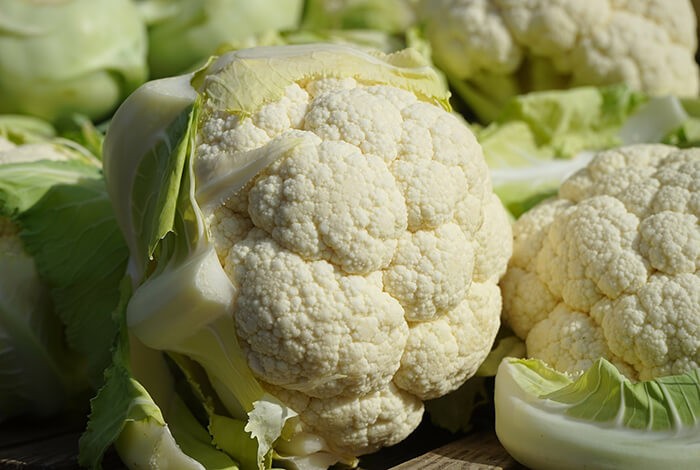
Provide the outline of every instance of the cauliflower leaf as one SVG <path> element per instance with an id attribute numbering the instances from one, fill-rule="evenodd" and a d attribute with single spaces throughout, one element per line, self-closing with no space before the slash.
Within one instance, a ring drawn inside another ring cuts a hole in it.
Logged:
<path id="1" fill-rule="evenodd" d="M 497 371 L 495 390 L 496 432 L 500 441 L 512 456 L 523 464 L 534 468 L 583 468 L 588 466 L 605 467 L 612 466 L 623 469 L 656 468 L 671 464 L 676 468 L 694 468 L 700 456 L 700 442 L 697 434 L 700 397 L 700 369 L 692 369 L 685 373 L 636 383 L 623 376 L 614 365 L 604 359 L 598 359 L 579 376 L 570 376 L 554 370 L 540 360 L 505 358 Z"/>

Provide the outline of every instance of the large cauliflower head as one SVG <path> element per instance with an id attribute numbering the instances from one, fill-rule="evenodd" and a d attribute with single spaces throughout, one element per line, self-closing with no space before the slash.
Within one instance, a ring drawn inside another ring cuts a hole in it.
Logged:
<path id="1" fill-rule="evenodd" d="M 690 0 L 555 0 L 423 0 L 421 12 L 436 63 L 457 79 L 478 82 L 476 87 L 502 87 L 498 94 L 506 95 L 542 89 L 587 85 L 602 85 L 623 82 L 636 89 L 655 94 L 697 95 L 699 89 L 698 68 L 694 58 L 697 46 L 696 19 Z M 509 77 L 507 82 L 497 77 Z"/>
<path id="2" fill-rule="evenodd" d="M 409 89 L 358 75 L 351 77 L 308 76 L 287 83 L 280 97 L 245 115 L 224 111 L 205 102 L 197 139 L 195 170 L 197 185 L 203 193 L 231 162 L 246 160 L 250 154 L 277 152 L 283 154 L 240 190 L 202 208 L 220 261 L 237 292 L 232 312 L 239 339 L 253 373 L 271 393 L 299 413 L 304 424 L 341 452 L 359 455 L 402 440 L 419 424 L 423 410 L 422 401 L 453 391 L 475 372 L 489 350 L 499 326 L 501 299 L 498 284 L 512 250 L 511 229 L 505 211 L 493 192 L 481 149 L 468 127 L 434 100 Z"/>
<path id="3" fill-rule="evenodd" d="M 648 144 L 624 147 L 599 153 L 588 166 L 564 182 L 557 197 L 550 199 L 523 215 L 514 225 L 514 252 L 502 284 L 505 321 L 517 335 L 526 340 L 528 355 L 544 360 L 557 369 L 574 373 L 587 369 L 598 357 L 605 357 L 631 378 L 645 380 L 660 376 L 683 373 L 700 365 L 700 150 Z"/>

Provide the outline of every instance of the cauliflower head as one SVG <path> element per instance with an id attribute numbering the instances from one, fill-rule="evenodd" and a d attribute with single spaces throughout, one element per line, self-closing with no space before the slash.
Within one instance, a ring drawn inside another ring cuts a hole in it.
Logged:
<path id="1" fill-rule="evenodd" d="M 526 342 L 528 355 L 545 361 L 558 370 L 576 373 L 587 369 L 599 356 L 608 359 L 631 379 L 648 380 L 661 376 L 684 373 L 700 365 L 700 155 L 699 149 L 681 149 L 659 144 L 640 144 L 599 152 L 587 167 L 572 176 L 562 184 L 559 194 L 526 213 L 513 224 L 514 252 L 502 284 L 505 322 Z"/>
<path id="2" fill-rule="evenodd" d="M 597 0 L 584 2 L 573 0 L 423 0 L 420 8 L 426 35 L 432 46 L 435 62 L 456 80 L 465 81 L 497 106 L 491 111 L 475 106 L 477 113 L 482 110 L 482 118 L 493 119 L 499 108 L 510 96 L 534 90 L 564 88 L 574 86 L 625 83 L 636 89 L 652 94 L 697 95 L 699 90 L 698 67 L 694 58 L 697 46 L 696 19 L 691 2 L 687 0 Z M 465 100 L 472 102 L 467 91 Z"/>
<path id="3" fill-rule="evenodd" d="M 287 85 L 283 98 L 242 119 L 225 112 L 213 112 L 201 123 L 195 168 L 200 178 L 212 178 L 221 162 L 280 141 L 298 140 L 291 152 L 265 169 L 241 191 L 204 213 L 222 265 L 237 290 L 233 314 L 243 350 L 254 375 L 294 409 L 313 430 L 345 450 L 367 452 L 401 439 L 417 426 L 422 416 L 422 400 L 436 398 L 456 388 L 474 373 L 488 352 L 498 328 L 501 302 L 497 284 L 510 253 L 510 229 L 505 213 L 492 191 L 480 147 L 466 126 L 447 111 L 401 88 L 349 78 L 321 78 Z"/>
<path id="4" fill-rule="evenodd" d="M 512 251 L 512 235 L 507 214 L 493 191 L 481 148 L 466 124 L 448 110 L 446 90 L 436 73 L 409 50 L 390 55 L 372 55 L 343 45 L 313 45 L 247 49 L 221 56 L 189 81 L 197 88 L 199 112 L 192 140 L 193 197 L 201 213 L 202 243 L 214 246 L 216 259 L 231 286 L 225 316 L 235 323 L 236 338 L 248 367 L 264 389 L 298 413 L 305 430 L 323 437 L 331 449 L 344 455 L 360 455 L 401 441 L 420 423 L 424 401 L 451 392 L 474 373 L 490 349 L 500 322 L 501 300 L 498 283 Z M 118 140 L 114 129 L 105 150 L 108 182 L 121 174 L 110 146 Z M 253 167 L 264 161 L 243 183 L 231 184 L 230 173 Z M 230 373 L 219 368 L 213 375 Z"/>

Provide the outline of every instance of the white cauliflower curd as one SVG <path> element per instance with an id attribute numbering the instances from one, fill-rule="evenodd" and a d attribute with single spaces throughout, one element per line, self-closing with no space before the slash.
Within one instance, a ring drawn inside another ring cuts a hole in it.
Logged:
<path id="1" fill-rule="evenodd" d="M 363 84 L 352 78 L 330 78 L 287 86 L 284 97 L 243 120 L 224 112 L 215 113 L 201 124 L 195 166 L 198 178 L 210 179 L 220 162 L 276 141 L 299 140 L 299 146 L 261 172 L 242 192 L 233 195 L 205 215 L 223 267 L 238 291 L 232 313 L 250 367 L 259 380 L 278 387 L 276 395 L 291 403 L 314 430 L 345 449 L 370 451 L 406 436 L 421 421 L 422 399 L 436 398 L 456 388 L 474 373 L 488 352 L 498 328 L 501 302 L 497 283 L 510 253 L 510 232 L 505 214 L 490 187 L 488 173 L 478 143 L 464 124 L 443 109 L 404 90 L 386 85 Z M 343 413 L 335 408 L 352 398 Z"/>
<path id="2" fill-rule="evenodd" d="M 695 54 L 697 48 L 696 17 L 689 0 L 439 0 L 422 0 L 419 16 L 425 25 L 425 33 L 432 46 L 435 62 L 453 79 L 460 94 L 484 120 L 493 120 L 509 97 L 534 90 L 569 88 L 573 86 L 625 83 L 634 89 L 654 95 L 672 94 L 683 96 L 694 96 L 698 94 L 700 80 Z"/>
<path id="3" fill-rule="evenodd" d="M 468 127 L 448 110 L 446 90 L 436 73 L 409 50 L 390 55 L 372 55 L 344 46 L 316 45 L 248 49 L 221 56 L 195 75 L 151 83 L 131 97 L 116 116 L 105 146 L 106 178 L 131 250 L 133 278 L 145 277 L 129 305 L 129 329 L 149 347 L 186 353 L 201 363 L 231 414 L 236 414 L 234 402 L 250 414 L 250 402 L 228 396 L 235 371 L 223 361 L 212 360 L 211 335 L 206 343 L 190 339 L 208 327 L 230 356 L 239 355 L 259 385 L 258 398 L 267 393 L 298 414 L 302 432 L 318 435 L 333 453 L 355 457 L 401 441 L 421 422 L 424 400 L 447 394 L 472 376 L 489 351 L 500 323 L 501 297 L 498 285 L 512 250 L 510 222 L 492 187 L 480 147 Z M 206 259 L 197 267 L 157 267 L 168 265 L 169 247 L 154 251 L 155 274 L 149 278 L 148 244 L 136 228 L 152 223 L 151 198 L 140 195 L 135 181 L 155 181 L 143 155 L 158 146 L 152 135 L 186 135 L 183 180 L 172 184 L 180 194 L 174 223 L 161 233 Z M 168 117 L 149 118 L 163 125 L 143 124 L 148 102 L 175 109 Z M 191 123 L 178 129 L 171 121 L 184 108 Z M 122 132 L 142 126 L 131 144 L 119 140 Z M 181 322 L 169 329 L 169 317 Z M 159 325 L 146 326 L 157 315 Z"/>
<path id="4" fill-rule="evenodd" d="M 557 197 L 548 200 L 523 215 L 514 225 L 514 253 L 502 282 L 505 321 L 526 343 L 528 355 L 542 360 L 561 371 L 577 373 L 587 369 L 600 357 L 606 358 L 629 378 L 641 380 L 688 372 L 700 365 L 700 155 L 699 149 L 680 149 L 659 144 L 644 144 L 600 152 L 588 166 L 564 182 Z"/>

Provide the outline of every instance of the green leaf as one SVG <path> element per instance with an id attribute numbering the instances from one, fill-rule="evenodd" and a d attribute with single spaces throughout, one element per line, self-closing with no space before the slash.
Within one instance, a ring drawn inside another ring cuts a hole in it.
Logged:
<path id="1" fill-rule="evenodd" d="M 22 229 L 20 236 L 28 253 L 34 258 L 39 274 L 50 290 L 56 311 L 66 326 L 66 338 L 72 349 L 87 357 L 91 382 L 96 386 L 101 383 L 103 372 L 110 362 L 111 349 L 116 333 L 116 326 L 112 320 L 111 315 L 119 301 L 118 285 L 125 272 L 128 256 L 128 252 L 117 226 L 101 175 L 95 171 L 91 177 L 82 177 L 72 184 L 54 184 L 29 208 L 20 214 L 17 219 Z"/>
<path id="2" fill-rule="evenodd" d="M 11 218 L 26 211 L 42 199 L 53 186 L 60 185 L 74 185 L 79 184 L 81 180 L 98 178 L 100 175 L 99 168 L 76 161 L 43 161 L 38 164 L 33 162 L 23 163 L 12 163 L 0 165 L 0 214 Z"/>
<path id="3" fill-rule="evenodd" d="M 485 127 L 473 126 L 473 130 L 483 149 L 486 161 L 491 171 L 494 190 L 513 216 L 517 217 L 544 199 L 554 194 L 565 179 L 588 163 L 594 152 L 622 145 L 682 140 L 682 130 L 692 131 L 693 120 L 684 109 L 680 100 L 674 96 L 650 97 L 621 84 L 603 87 L 583 87 L 561 90 L 533 92 L 511 98 L 501 110 L 497 119 Z"/>
<path id="4" fill-rule="evenodd" d="M 600 359 L 579 378 L 563 388 L 542 396 L 544 398 L 567 405 L 566 413 L 570 416 L 586 420 L 604 422 L 618 422 L 623 427 L 635 429 L 660 431 L 700 424 L 700 369 L 696 369 L 689 373 L 675 376 L 665 377 L 650 381 L 634 383 L 624 377 L 613 365 L 606 361 Z"/>
<path id="5" fill-rule="evenodd" d="M 209 431 L 213 437 L 213 443 L 238 461 L 243 469 L 254 469 L 259 468 L 258 461 L 258 444 L 245 429 L 246 423 L 243 421 L 225 416 L 215 414 L 210 417 Z M 263 468 L 270 468 L 271 464 L 271 453 L 268 453 L 266 459 L 263 463 Z"/>
<path id="6" fill-rule="evenodd" d="M 332 29 L 340 30 L 344 29 L 351 30 L 374 30 L 392 33 L 402 33 L 414 23 L 415 19 L 414 2 L 407 0 L 364 0 L 345 2 L 340 2 L 325 0 L 307 0 L 305 6 L 301 28 L 316 31 L 322 31 Z"/>
<path id="7" fill-rule="evenodd" d="M 238 457 L 230 452 L 224 452 L 215 446 L 216 442 L 211 439 L 214 432 L 210 426 L 208 430 L 197 421 L 194 416 L 185 406 L 182 402 L 178 400 L 178 406 L 170 414 L 169 424 L 175 439 L 182 450 L 188 455 L 204 466 L 208 470 L 236 470 L 240 468 L 249 468 L 244 465 L 240 466 L 231 456 Z M 238 433 L 228 434 L 236 442 L 241 440 L 242 436 Z"/>
<path id="8" fill-rule="evenodd" d="M 485 73 L 477 80 L 463 80 L 448 73 L 447 78 L 451 88 L 466 106 L 465 114 L 470 117 L 475 116 L 478 121 L 485 124 L 495 121 L 501 114 L 505 104 L 511 97 L 519 92 L 517 83 L 512 77 L 497 74 Z"/>
<path id="9" fill-rule="evenodd" d="M 499 330 L 495 343 L 491 350 L 477 370 L 476 375 L 484 377 L 492 377 L 496 375 L 499 364 L 505 357 L 518 358 L 526 356 L 526 349 L 525 342 L 519 338 L 508 329 L 502 326 Z"/>
<path id="10" fill-rule="evenodd" d="M 537 142 L 534 134 L 527 124 L 521 121 L 512 121 L 501 124 L 494 124 L 482 129 L 475 129 L 475 134 L 482 147 L 486 161 L 490 169 L 494 190 L 510 213 L 516 218 L 544 199 L 556 193 L 560 184 L 565 178 L 590 161 L 591 153 L 582 153 L 570 159 L 556 158 L 552 149 L 547 146 L 540 146 Z"/>
<path id="11" fill-rule="evenodd" d="M 583 468 L 654 469 L 663 468 L 686 469 L 697 468 L 700 456 L 700 368 L 687 373 L 634 383 L 625 377 L 609 362 L 601 358 L 579 377 L 571 377 L 550 368 L 539 360 L 506 358 L 502 361 L 496 376 L 495 394 L 496 430 L 499 439 L 508 452 L 523 465 L 535 468 Z"/>
<path id="12" fill-rule="evenodd" d="M 257 468 L 257 442 L 244 430 L 245 421 L 224 416 L 225 408 L 218 398 L 203 368 L 197 363 L 185 355 L 171 353 L 170 355 L 186 379 L 188 390 L 193 397 L 194 405 L 202 408 L 206 414 L 204 418 L 208 423 L 208 433 L 204 433 L 199 437 L 200 443 L 206 439 L 211 452 L 215 448 L 220 449 L 230 456 L 244 468 Z M 206 463 L 201 458 L 197 459 L 204 464 L 207 469 L 216 468 L 221 468 L 221 463 L 212 462 Z M 195 456 L 195 450 L 191 451 L 183 445 L 184 450 L 190 455 Z"/>
<path id="13" fill-rule="evenodd" d="M 105 383 L 91 403 L 91 412 L 86 430 L 80 439 L 79 463 L 83 466 L 99 470 L 105 452 L 115 444 L 120 456 L 129 467 L 142 468 L 146 465 L 184 469 L 210 469 L 233 470 L 239 468 L 232 460 L 212 446 L 210 436 L 175 392 L 168 372 L 163 363 L 153 356 L 161 353 L 141 349 L 131 344 L 125 322 L 125 310 L 131 295 L 131 280 L 126 276 L 121 284 L 121 298 L 119 306 L 113 314 L 120 325 L 119 339 L 113 355 L 113 362 L 105 375 Z M 142 374 L 147 375 L 152 387 L 148 388 L 134 377 L 135 367 Z"/>
<path id="14" fill-rule="evenodd" d="M 4 252 L 0 250 L 0 422 L 9 417 L 26 413 L 36 416 L 44 417 L 65 410 L 72 404 L 73 398 L 85 399 L 82 393 L 88 389 L 83 359 L 66 347 L 63 325 L 55 314 L 48 291 L 39 278 L 33 260 L 24 252 Z M 3 241 L 0 237 L 0 248 Z"/>
<path id="15" fill-rule="evenodd" d="M 194 130 L 188 127 L 193 121 L 193 106 L 197 100 L 197 95 L 190 85 L 190 76 L 180 76 L 149 82 L 140 87 L 124 101 L 113 117 L 103 143 L 103 165 L 107 187 L 119 226 L 124 234 L 130 252 L 129 273 L 137 282 L 142 281 L 147 269 L 151 253 L 161 238 L 173 229 L 174 208 L 177 204 L 177 197 L 170 197 L 178 194 L 185 163 L 188 141 Z M 155 220 L 142 220 L 146 215 L 155 217 Z M 153 181 L 148 180 L 149 174 Z"/>
<path id="16" fill-rule="evenodd" d="M 120 302 L 113 313 L 116 322 L 122 325 L 112 357 L 113 362 L 105 372 L 104 384 L 91 401 L 91 412 L 86 430 L 81 437 L 79 443 L 79 461 L 82 466 L 93 468 L 101 468 L 101 462 L 106 451 L 115 442 L 122 430 L 127 417 L 131 415 L 132 402 L 136 401 L 143 394 L 144 390 L 131 376 L 128 355 L 128 335 L 124 323 L 124 313 L 128 300 L 131 295 L 131 285 L 127 277 L 120 284 Z M 139 414 L 143 417 L 145 408 L 141 408 Z M 158 411 L 155 417 L 161 416 Z"/>
<path id="17" fill-rule="evenodd" d="M 622 142 L 616 133 L 626 119 L 646 100 L 644 96 L 624 86 L 597 87 L 583 87 L 562 91 L 561 90 L 536 92 L 518 96 L 511 99 L 497 121 L 502 122 L 518 121 L 526 123 L 532 131 L 538 146 L 546 145 L 552 148 L 554 156 L 568 158 L 583 150 L 591 150 L 610 147 Z"/>
<path id="18" fill-rule="evenodd" d="M 421 98 L 449 109 L 449 92 L 443 78 L 420 53 L 412 49 L 406 49 L 389 55 L 369 54 L 353 47 L 339 44 L 304 44 L 306 45 L 273 46 L 239 50 L 222 56 L 195 74 L 192 85 L 207 96 L 207 103 L 219 110 L 224 110 L 238 116 L 249 116 L 266 104 L 281 99 L 287 86 L 297 81 L 325 77 L 347 78 L 352 77 L 370 83 L 391 85 L 411 91 Z"/>
<path id="19" fill-rule="evenodd" d="M 432 424 L 453 433 L 462 432 L 468 432 L 473 428 L 472 418 L 477 408 L 491 403 L 492 399 L 487 386 L 487 377 L 475 376 L 469 379 L 456 390 L 439 398 L 426 401 L 425 408 L 430 418 Z"/>
<path id="20" fill-rule="evenodd" d="M 105 129 L 108 125 L 108 121 L 97 126 L 86 116 L 77 114 L 72 116 L 62 124 L 58 130 L 61 138 L 66 139 L 70 142 L 75 142 L 86 149 L 99 160 L 101 160 L 103 142 Z"/>
<path id="21" fill-rule="evenodd" d="M 46 121 L 35 117 L 18 114 L 4 114 L 0 116 L 0 137 L 4 138 L 16 145 L 21 145 L 31 143 L 42 142 L 55 137 L 56 131 L 52 125 Z"/>
<path id="22" fill-rule="evenodd" d="M 152 77 L 161 77 L 170 76 L 190 70 L 206 60 L 219 45 L 228 41 L 237 42 L 258 34 L 296 29 L 304 3 L 302 0 L 180 0 L 176 2 L 159 0 L 139 0 L 137 3 L 148 24 L 149 40 L 148 56 L 149 70 Z"/>
<path id="23" fill-rule="evenodd" d="M 54 308 L 66 328 L 65 332 L 68 345 L 87 359 L 90 382 L 97 387 L 101 382 L 104 369 L 109 365 L 112 346 L 117 329 L 110 317 L 119 300 L 118 286 L 126 267 L 128 252 L 118 229 L 99 168 L 80 161 L 41 161 L 0 165 L 0 214 L 12 217 L 21 229 L 20 235 L 24 248 L 32 257 L 42 282 L 49 288 Z"/>
<path id="24" fill-rule="evenodd" d="M 183 173 L 191 146 L 191 133 L 187 130 L 195 128 L 195 118 L 197 114 L 192 112 L 192 107 L 179 114 L 167 128 L 163 136 L 140 161 L 133 183 L 133 199 L 139 203 L 132 206 L 136 238 L 142 243 L 139 253 L 131 254 L 147 259 L 151 259 L 157 245 L 173 228 Z"/>

